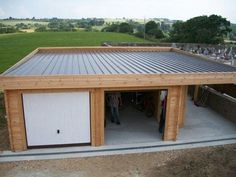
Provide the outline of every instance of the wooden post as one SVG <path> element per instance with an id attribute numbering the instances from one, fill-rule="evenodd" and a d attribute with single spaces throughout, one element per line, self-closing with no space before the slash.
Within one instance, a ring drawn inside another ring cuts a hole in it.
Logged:
<path id="1" fill-rule="evenodd" d="M 194 103 L 196 104 L 198 100 L 199 90 L 200 85 L 196 85 L 194 89 L 194 93 L 193 98 Z"/>
<path id="2" fill-rule="evenodd" d="M 9 132 L 10 146 L 12 151 L 22 151 L 27 149 L 26 136 L 25 129 L 25 125 L 23 113 L 22 99 L 21 92 L 16 90 L 12 91 L 5 91 L 5 101 L 7 117 L 8 127 Z"/>
<path id="3" fill-rule="evenodd" d="M 104 144 L 104 106 L 104 90 L 102 89 L 94 89 L 91 93 L 91 142 L 92 146 L 100 146 Z"/>
<path id="4" fill-rule="evenodd" d="M 188 86 L 181 86 L 180 89 L 180 98 L 179 103 L 180 101 L 179 106 L 179 113 L 178 118 L 179 126 L 181 129 L 184 125 L 185 118 L 186 104 L 187 94 L 187 90 Z"/>
<path id="5" fill-rule="evenodd" d="M 171 86 L 173 87 L 169 87 L 168 92 L 166 110 L 165 128 L 164 135 L 164 141 L 172 140 L 176 140 L 177 138 L 178 130 L 179 128 L 178 121 L 180 106 L 179 108 L 180 100 L 181 90 L 181 86 Z"/>

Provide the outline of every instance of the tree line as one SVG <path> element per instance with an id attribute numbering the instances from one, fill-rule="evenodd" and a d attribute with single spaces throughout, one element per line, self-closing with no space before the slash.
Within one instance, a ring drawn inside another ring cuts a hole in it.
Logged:
<path id="1" fill-rule="evenodd" d="M 217 15 L 211 15 L 209 16 L 200 16 L 192 18 L 186 21 L 176 21 L 174 24 L 166 23 L 163 21 L 159 21 L 151 20 L 144 24 L 136 21 L 131 20 L 127 20 L 124 22 L 105 22 L 105 20 L 101 18 L 93 18 L 71 19 L 60 19 L 56 18 L 48 19 L 40 19 L 38 20 L 34 18 L 30 20 L 42 22 L 48 22 L 47 25 L 39 23 L 29 24 L 19 23 L 14 26 L 9 25 L 5 25 L 0 23 L 0 33 L 12 33 L 17 32 L 23 29 L 27 29 L 34 28 L 36 32 L 55 31 L 77 31 L 80 29 L 87 31 L 100 31 L 100 29 L 93 28 L 97 26 L 102 27 L 101 32 L 114 32 L 131 34 L 132 35 L 154 41 L 184 43 L 201 43 L 214 44 L 223 43 L 225 38 L 236 40 L 236 25 L 232 25 L 227 19 Z M 12 17 L 8 20 L 12 20 Z"/>
<path id="2" fill-rule="evenodd" d="M 146 36 L 146 38 L 151 40 L 154 39 L 161 39 L 165 37 L 166 37 L 163 31 L 168 32 L 166 31 L 170 30 L 171 26 L 163 23 L 157 23 L 154 21 L 150 21 L 146 23 L 143 25 L 139 23 L 137 23 L 130 21 L 132 22 L 113 23 L 109 25 L 102 29 L 103 32 L 117 32 L 124 33 L 133 34 L 138 37 L 140 37 L 142 38 Z M 165 27 L 163 30 L 162 27 Z"/>
<path id="3" fill-rule="evenodd" d="M 95 26 L 101 26 L 105 23 L 104 19 L 100 18 L 90 18 L 74 19 L 76 20 L 70 19 L 60 19 L 54 18 L 50 20 L 47 26 L 43 25 L 42 25 L 34 30 L 37 32 L 54 31 L 54 32 L 59 31 L 65 31 L 63 32 L 70 31 L 76 31 L 81 28 L 85 29 L 85 31 L 92 31 L 92 27 Z"/>
<path id="4" fill-rule="evenodd" d="M 226 20 L 227 19 L 217 15 L 212 15 L 210 16 L 200 16 L 192 18 L 184 22 L 182 21 L 177 21 L 170 27 L 166 26 L 166 24 L 157 23 L 154 21 L 150 21 L 146 23 L 143 27 L 137 26 L 127 23 L 114 24 L 114 23 L 109 26 L 105 27 L 102 31 L 109 32 L 117 32 L 133 34 L 139 37 L 145 37 L 150 40 L 158 39 L 164 42 L 188 43 L 197 43 L 216 44 L 223 43 L 225 38 L 229 35 L 229 39 L 234 40 L 236 39 L 236 31 L 230 32 L 232 31 L 230 21 Z"/>

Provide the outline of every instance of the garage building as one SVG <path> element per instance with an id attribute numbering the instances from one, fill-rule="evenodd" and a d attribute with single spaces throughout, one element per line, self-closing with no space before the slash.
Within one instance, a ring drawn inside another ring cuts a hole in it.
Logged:
<path id="1" fill-rule="evenodd" d="M 236 68 L 208 60 L 203 57 L 190 54 L 173 48 L 155 47 L 82 47 L 59 48 L 38 48 L 5 72 L 0 77 L 0 88 L 4 90 L 11 149 L 13 151 L 18 151 L 25 150 L 31 147 L 62 145 L 84 145 L 99 146 L 104 145 L 104 137 L 105 93 L 112 91 L 140 91 L 151 90 L 157 93 L 155 97 L 157 106 L 160 107 L 160 90 L 168 90 L 165 126 L 163 140 L 176 140 L 178 135 L 178 131 L 184 124 L 185 105 L 188 85 L 217 84 L 236 83 Z"/>

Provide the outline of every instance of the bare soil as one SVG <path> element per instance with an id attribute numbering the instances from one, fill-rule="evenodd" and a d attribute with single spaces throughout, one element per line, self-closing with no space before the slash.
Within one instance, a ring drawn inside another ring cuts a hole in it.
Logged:
<path id="1" fill-rule="evenodd" d="M 51 176 L 56 177 L 62 176 L 71 177 L 145 177 L 200 177 L 236 177 L 236 145 L 224 145 L 226 146 L 221 146 L 182 150 L 177 150 L 162 152 L 121 155 L 79 158 L 55 160 L 28 161 L 5 163 L 0 163 L 0 177 L 29 177 L 33 176 L 37 177 L 40 176 L 47 177 Z"/>

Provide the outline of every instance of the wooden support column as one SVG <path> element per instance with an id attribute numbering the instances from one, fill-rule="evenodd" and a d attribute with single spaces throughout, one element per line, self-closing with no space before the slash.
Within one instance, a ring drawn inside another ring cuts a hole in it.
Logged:
<path id="1" fill-rule="evenodd" d="M 91 93 L 91 142 L 92 146 L 100 146 L 104 144 L 104 111 L 105 107 L 104 102 L 104 90 L 102 89 L 94 89 Z"/>
<path id="2" fill-rule="evenodd" d="M 193 99 L 194 103 L 197 103 L 198 99 L 199 91 L 200 85 L 196 85 L 194 88 L 194 92 Z"/>
<path id="3" fill-rule="evenodd" d="M 178 117 L 179 127 L 182 128 L 184 126 L 185 116 L 186 107 L 187 95 L 188 86 L 181 86 L 180 88 L 179 109 L 179 113 Z"/>
<path id="4" fill-rule="evenodd" d="M 22 151 L 27 149 L 26 136 L 25 129 L 25 125 L 23 113 L 22 99 L 21 92 L 16 90 L 12 91 L 4 91 L 5 97 L 5 101 L 7 117 L 8 127 L 10 143 L 10 146 L 12 151 Z"/>
<path id="5" fill-rule="evenodd" d="M 168 92 L 166 110 L 165 128 L 164 135 L 164 141 L 172 140 L 176 140 L 177 138 L 179 126 L 178 124 L 179 114 L 180 106 L 179 108 L 180 100 L 181 90 L 181 86 L 172 86 L 174 87 L 169 87 Z"/>

